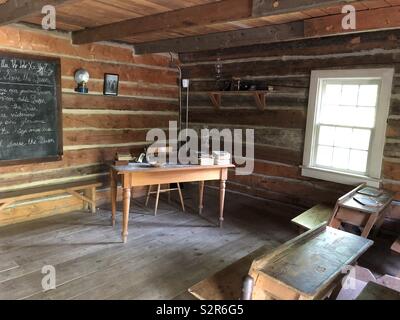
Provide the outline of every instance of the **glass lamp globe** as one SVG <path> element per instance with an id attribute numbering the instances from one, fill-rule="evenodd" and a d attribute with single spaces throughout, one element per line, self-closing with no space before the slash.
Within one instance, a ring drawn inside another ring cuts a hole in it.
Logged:
<path id="1" fill-rule="evenodd" d="M 75 72 L 75 80 L 79 86 L 74 90 L 81 93 L 88 93 L 88 89 L 86 86 L 90 78 L 90 76 L 87 70 L 83 69 L 80 69 Z"/>
<path id="2" fill-rule="evenodd" d="M 85 82 L 83 83 L 87 83 L 89 81 L 90 77 L 89 72 L 83 69 L 80 69 L 76 71 L 75 76 L 75 81 L 79 84 Z"/>

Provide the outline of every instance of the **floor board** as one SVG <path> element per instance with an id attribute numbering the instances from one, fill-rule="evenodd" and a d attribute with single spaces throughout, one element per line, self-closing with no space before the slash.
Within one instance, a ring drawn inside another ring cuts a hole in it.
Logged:
<path id="1" fill-rule="evenodd" d="M 188 187 L 185 191 L 185 201 L 189 213 L 179 212 L 179 205 L 173 201 L 170 205 L 164 199 L 160 204 L 159 213 L 156 217 L 152 215 L 152 201 L 149 208 L 142 207 L 143 199 L 135 200 L 131 211 L 128 244 L 121 243 L 121 207 L 118 208 L 117 225 L 114 229 L 110 225 L 110 212 L 107 206 L 100 209 L 96 215 L 85 212 L 77 212 L 55 216 L 16 225 L 0 228 L 0 299 L 172 299 L 176 297 L 187 298 L 186 289 L 206 277 L 218 271 L 263 245 L 267 245 L 272 249 L 297 235 L 297 228 L 289 222 L 298 209 L 266 201 L 228 193 L 226 198 L 225 221 L 223 230 L 217 227 L 217 207 L 218 201 L 215 190 L 206 189 L 205 209 L 202 218 L 196 214 L 196 195 Z M 55 266 L 57 288 L 46 292 L 42 291 L 41 282 L 44 275 L 40 272 L 45 265 Z M 400 265 L 394 257 L 386 257 L 384 261 L 392 269 L 397 269 Z M 366 262 L 373 260 L 374 252 L 368 254 Z"/>

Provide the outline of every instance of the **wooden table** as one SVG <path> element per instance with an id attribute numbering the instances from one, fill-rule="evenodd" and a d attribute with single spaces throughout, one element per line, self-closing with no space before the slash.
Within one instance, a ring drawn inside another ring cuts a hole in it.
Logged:
<path id="1" fill-rule="evenodd" d="M 354 197 L 360 189 L 362 189 L 366 185 L 361 185 L 340 198 L 339 198 L 335 206 L 334 211 L 328 224 L 330 227 L 339 228 L 343 222 L 363 228 L 361 236 L 363 237 L 367 237 L 374 226 L 376 227 L 376 231 L 378 231 L 383 223 L 386 215 L 391 208 L 391 203 L 393 200 L 393 193 L 386 191 L 383 194 L 376 198 L 382 204 L 376 207 L 363 205 L 354 200 Z"/>
<path id="2" fill-rule="evenodd" d="M 324 299 L 334 290 L 333 296 L 338 292 L 339 284 L 345 275 L 344 268 L 355 263 L 360 256 L 372 245 L 373 241 L 339 230 L 322 225 L 301 235 L 286 243 L 271 253 L 254 260 L 248 275 L 253 279 L 254 283 L 251 294 L 252 299 L 259 300 L 268 300 L 272 299 L 283 300 Z"/>
<path id="3" fill-rule="evenodd" d="M 228 176 L 228 169 L 235 167 L 232 165 L 214 165 L 210 166 L 190 165 L 168 165 L 161 167 L 151 167 L 145 164 L 133 164 L 126 166 L 111 166 L 110 172 L 111 180 L 112 223 L 114 227 L 115 220 L 117 197 L 117 189 L 118 181 L 121 177 L 123 190 L 123 218 L 122 239 L 125 244 L 127 240 L 131 193 L 132 187 L 174 183 L 193 182 L 199 181 L 199 214 L 202 214 L 203 204 L 204 182 L 212 180 L 220 180 L 220 195 L 219 224 L 221 228 L 224 218 L 223 214 L 226 183 Z"/>

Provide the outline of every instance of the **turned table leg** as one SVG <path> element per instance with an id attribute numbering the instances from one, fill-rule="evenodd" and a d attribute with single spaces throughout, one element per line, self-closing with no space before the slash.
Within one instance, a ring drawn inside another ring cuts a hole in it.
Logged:
<path id="1" fill-rule="evenodd" d="M 111 196 L 111 200 L 112 214 L 111 221 L 113 228 L 115 225 L 116 212 L 117 202 L 117 184 L 115 176 L 112 170 L 111 169 L 110 180 L 111 184 L 110 188 Z"/>
<path id="2" fill-rule="evenodd" d="M 220 183 L 220 208 L 219 221 L 219 225 L 222 229 L 224 218 L 224 206 L 225 196 L 226 182 L 225 180 L 221 180 Z"/>
<path id="3" fill-rule="evenodd" d="M 204 197 L 203 199 L 204 193 L 204 181 L 200 181 L 199 184 L 199 215 L 201 215 L 203 210 L 203 201 Z"/>
<path id="4" fill-rule="evenodd" d="M 122 239 L 125 244 L 127 242 L 128 232 L 129 216 L 130 206 L 131 192 L 131 188 L 124 188 L 123 191 L 123 220 Z"/>

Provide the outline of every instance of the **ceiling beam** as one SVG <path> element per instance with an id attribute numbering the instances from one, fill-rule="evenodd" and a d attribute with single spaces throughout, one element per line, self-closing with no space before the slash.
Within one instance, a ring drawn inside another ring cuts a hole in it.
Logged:
<path id="1" fill-rule="evenodd" d="M 310 9 L 320 9 L 326 7 L 350 4 L 350 3 L 359 1 L 361 0 L 253 0 L 252 17 L 262 17 L 297 12 Z"/>
<path id="2" fill-rule="evenodd" d="M 224 0 L 216 2 L 185 8 L 158 14 L 141 17 L 110 24 L 77 31 L 72 34 L 72 40 L 74 44 L 82 44 L 100 41 L 120 39 L 138 34 L 148 33 L 155 31 L 164 31 L 179 28 L 219 23 L 232 21 L 249 18 L 252 11 L 252 0 Z"/>
<path id="3" fill-rule="evenodd" d="M 372 10 L 358 11 L 356 17 L 356 30 L 344 30 L 342 27 L 343 14 L 334 15 L 306 20 L 305 21 L 305 37 L 311 37 L 324 36 L 338 34 L 361 32 L 380 29 L 391 29 L 400 27 L 400 6 L 393 7 L 390 7 L 374 9 Z"/>
<path id="4" fill-rule="evenodd" d="M 343 30 L 341 21 L 344 15 L 336 15 L 283 24 L 224 32 L 195 36 L 170 39 L 134 44 L 135 52 L 137 54 L 168 52 L 177 52 L 177 53 L 219 49 L 258 44 L 264 44 L 305 39 L 310 38 L 323 37 L 354 33 L 400 28 L 400 6 L 367 10 L 358 12 L 357 17 L 357 28 L 354 30 Z"/>
<path id="5" fill-rule="evenodd" d="M 226 48 L 264 43 L 268 43 L 292 40 L 304 37 L 304 22 L 294 22 L 285 24 L 268 26 L 224 32 L 195 36 L 162 40 L 151 42 L 134 44 L 135 54 L 140 54 L 166 52 L 192 52 L 204 50 L 210 50 L 220 48 Z"/>
<path id="6" fill-rule="evenodd" d="M 140 17 L 119 22 L 72 32 L 72 40 L 74 44 L 83 44 L 100 41 L 115 40 L 156 31 L 165 31 L 194 26 L 209 25 L 220 23 L 229 22 L 263 16 L 268 16 L 296 12 L 307 9 L 323 8 L 329 6 L 350 3 L 358 0 L 250 0 L 224 0 L 162 13 L 154 15 Z"/>
<path id="7" fill-rule="evenodd" d="M 21 20 L 33 14 L 41 13 L 42 8 L 46 5 L 50 5 L 57 6 L 75 0 L 8 0 L 8 1 L 0 5 L 0 26 L 10 24 Z"/>

